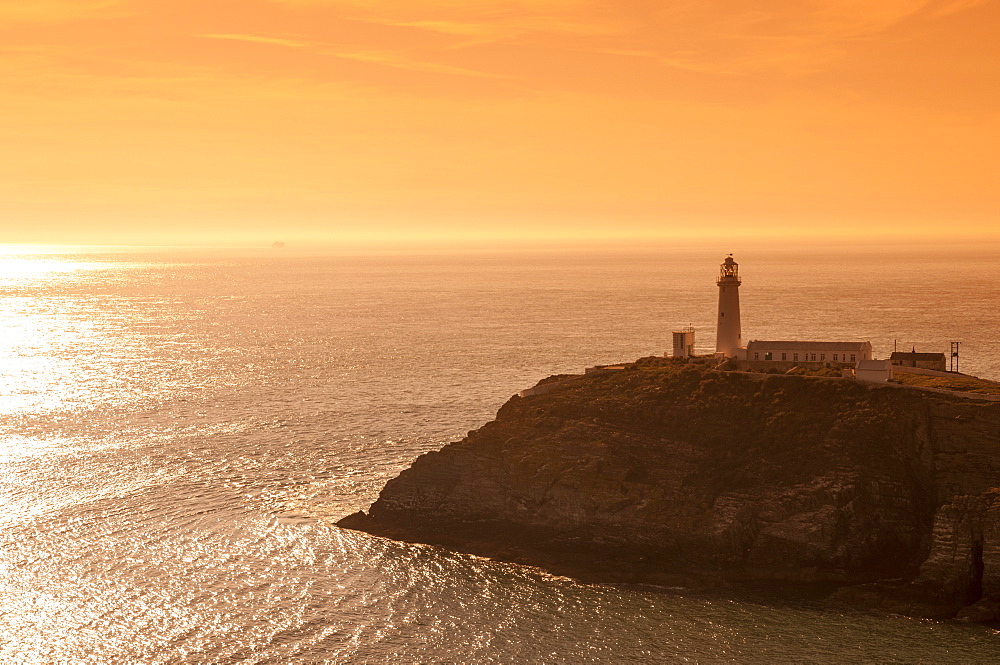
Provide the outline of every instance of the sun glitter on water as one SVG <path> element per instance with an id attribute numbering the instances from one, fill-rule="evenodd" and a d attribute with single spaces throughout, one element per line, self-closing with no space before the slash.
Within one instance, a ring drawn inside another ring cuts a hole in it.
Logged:
<path id="1" fill-rule="evenodd" d="M 80 273 L 97 270 L 102 267 L 101 263 L 54 258 L 50 249 L 27 246 L 4 247 L 0 256 L 0 352 L 0 414 L 7 415 L 39 409 L 46 411 L 55 410 L 79 392 L 80 384 L 74 380 L 78 369 L 71 350 L 79 346 L 81 339 L 95 334 L 94 323 L 74 317 L 58 304 L 59 295 L 52 290 L 62 282 L 80 277 Z"/>

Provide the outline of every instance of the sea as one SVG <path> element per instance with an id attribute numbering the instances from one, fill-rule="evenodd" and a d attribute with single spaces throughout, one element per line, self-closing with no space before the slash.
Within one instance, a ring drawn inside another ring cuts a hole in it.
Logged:
<path id="1" fill-rule="evenodd" d="M 895 349 L 948 352 L 959 341 L 961 371 L 1000 380 L 1000 290 L 994 246 L 843 245 L 827 242 L 805 247 L 702 245 L 353 252 L 264 249 L 0 246 L 0 664 L 204 663 L 994 663 L 1000 660 L 1000 632 L 985 627 L 900 617 L 847 607 L 799 591 L 737 588 L 713 591 L 620 584 L 583 584 L 536 569 L 342 530 L 335 520 L 372 504 L 383 485 L 423 453 L 437 449 L 489 421 L 508 398 L 546 376 L 668 352 L 672 331 L 693 325 L 699 352 L 713 351 L 718 266 L 729 250 L 740 264 L 744 339 L 871 340 L 879 358 Z"/>

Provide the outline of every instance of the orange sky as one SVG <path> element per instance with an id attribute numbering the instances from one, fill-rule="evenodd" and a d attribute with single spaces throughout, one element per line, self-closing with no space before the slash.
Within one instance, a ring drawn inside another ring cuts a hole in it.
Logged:
<path id="1" fill-rule="evenodd" d="M 1000 0 L 661 0 L 0 0 L 0 138 L 0 242 L 199 243 L 445 241 L 830 235 L 839 238 L 876 235 L 1000 237 Z"/>

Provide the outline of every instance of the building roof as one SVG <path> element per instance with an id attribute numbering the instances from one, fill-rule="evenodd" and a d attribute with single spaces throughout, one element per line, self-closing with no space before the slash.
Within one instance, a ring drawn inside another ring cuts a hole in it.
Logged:
<path id="1" fill-rule="evenodd" d="M 888 371 L 891 366 L 891 362 L 886 359 L 874 359 L 872 360 L 862 360 L 857 363 L 856 369 L 864 371 Z"/>
<path id="2" fill-rule="evenodd" d="M 929 361 L 945 361 L 945 353 L 926 353 L 904 352 L 893 352 L 890 357 L 891 360 Z"/>
<path id="3" fill-rule="evenodd" d="M 747 343 L 747 350 L 764 350 L 793 351 L 805 350 L 812 351 L 861 351 L 870 347 L 870 342 L 827 342 L 791 341 L 769 341 L 753 340 Z"/>

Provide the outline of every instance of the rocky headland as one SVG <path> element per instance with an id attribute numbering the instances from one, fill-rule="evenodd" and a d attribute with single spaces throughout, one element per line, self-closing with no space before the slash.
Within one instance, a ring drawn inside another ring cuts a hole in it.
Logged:
<path id="1" fill-rule="evenodd" d="M 509 399 L 492 422 L 440 450 L 422 456 L 386 486 L 370 509 L 344 518 L 340 525 L 401 540 L 440 545 L 479 555 L 535 565 L 586 580 L 701 585 L 753 582 L 804 584 L 833 591 L 842 600 L 917 616 L 1000 623 L 1000 403 L 892 386 L 870 386 L 847 379 L 723 372 L 701 365 L 648 357 L 618 370 L 559 380 L 537 394 Z"/>

